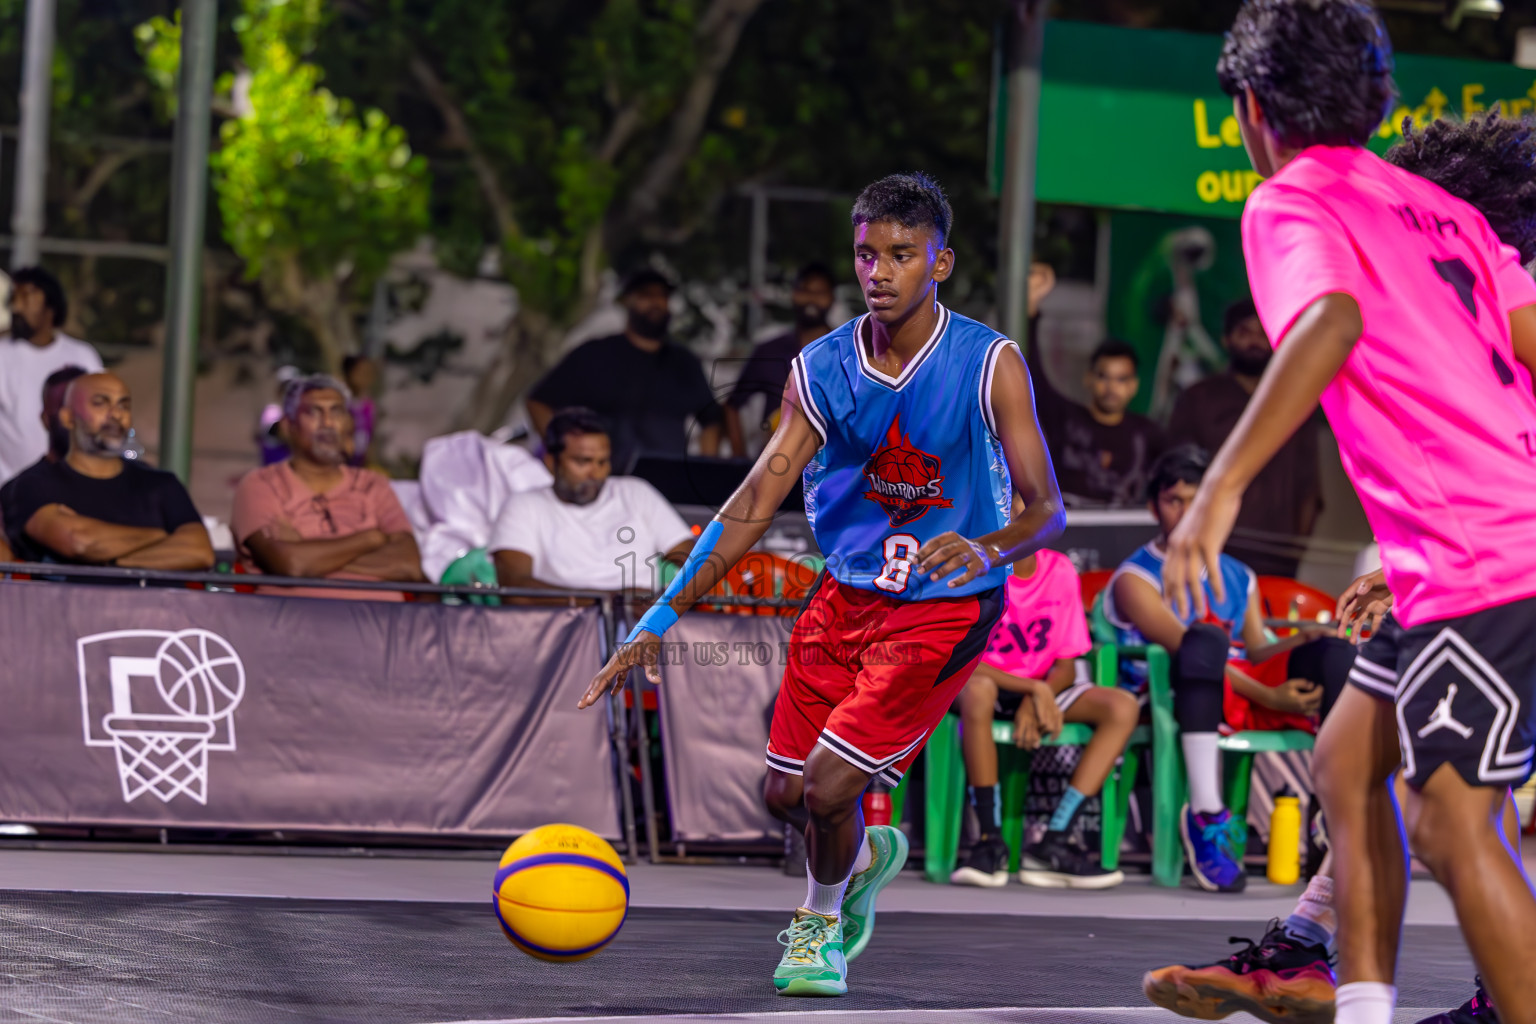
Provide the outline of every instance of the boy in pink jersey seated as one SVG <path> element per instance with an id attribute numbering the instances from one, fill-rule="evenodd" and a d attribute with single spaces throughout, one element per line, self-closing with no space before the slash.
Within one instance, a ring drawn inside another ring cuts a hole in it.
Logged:
<path id="1" fill-rule="evenodd" d="M 1254 301 L 1277 354 L 1243 418 L 1228 440 L 1171 542 L 1164 582 L 1175 605 L 1204 604 L 1200 574 L 1226 543 L 1247 485 L 1321 400 L 1377 539 L 1399 629 L 1380 633 L 1396 657 L 1373 656 L 1377 686 L 1362 686 L 1358 673 L 1319 735 L 1314 765 L 1333 849 L 1340 974 L 1334 1017 L 1337 1024 L 1386 1024 L 1393 1018 L 1397 950 L 1406 896 L 1406 853 L 1391 778 L 1401 764 L 1408 787 L 1407 825 L 1412 848 L 1449 892 L 1473 956 L 1503 1021 L 1536 1023 L 1536 898 L 1498 827 L 1510 786 L 1528 777 L 1536 747 L 1536 551 L 1527 507 L 1536 488 L 1536 400 L 1527 371 L 1536 366 L 1536 284 L 1475 208 L 1364 149 L 1393 102 L 1390 46 L 1376 10 L 1363 0 L 1251 0 L 1240 10 L 1217 69 L 1256 171 L 1266 178 L 1249 199 L 1243 215 L 1244 250 Z"/>
<path id="2" fill-rule="evenodd" d="M 1069 828 L 1084 800 L 1098 793 L 1136 727 L 1140 710 L 1135 696 L 1118 688 L 1096 687 L 1089 680 L 1086 662 L 1079 660 L 1091 650 L 1078 575 L 1066 555 L 1043 549 L 1016 564 L 1006 584 L 1007 607 L 990 638 L 988 648 L 957 701 L 962 717 L 962 741 L 970 802 L 980 823 L 980 838 L 951 876 L 951 883 L 995 887 L 1007 884 L 1008 851 L 1001 837 L 998 804 L 998 757 L 991 730 L 994 717 L 1014 720 L 1017 745 L 1033 750 L 1043 737 L 1058 733 L 1064 721 L 1093 725 L 1094 733 L 1053 813 L 1043 838 L 1025 850 L 1019 874 L 1022 884 L 1053 888 L 1102 889 L 1121 883 L 1123 873 L 1103 871 L 1094 855 L 1069 839 Z M 1022 510 L 1016 497 L 1014 515 Z"/>

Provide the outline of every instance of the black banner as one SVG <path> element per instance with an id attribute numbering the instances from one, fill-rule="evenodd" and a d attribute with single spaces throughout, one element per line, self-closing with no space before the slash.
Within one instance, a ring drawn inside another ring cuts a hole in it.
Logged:
<path id="1" fill-rule="evenodd" d="M 613 838 L 619 835 L 618 796 L 604 710 L 576 711 L 575 704 L 601 662 L 602 620 L 597 608 L 524 608 L 404 604 L 0 580 L 0 651 L 5 659 L 0 717 L 0 820 L 15 822 L 502 835 L 562 820 Z"/>

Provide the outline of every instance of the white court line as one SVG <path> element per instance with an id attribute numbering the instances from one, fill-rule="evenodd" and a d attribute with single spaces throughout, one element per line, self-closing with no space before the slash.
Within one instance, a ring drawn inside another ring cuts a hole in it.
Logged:
<path id="1" fill-rule="evenodd" d="M 959 1009 L 831 1010 L 798 1010 L 787 1008 L 779 1012 L 639 1014 L 615 1016 L 594 1016 L 520 1017 L 431 1022 L 435 1024 L 635 1024 L 695 1021 L 743 1022 L 747 1024 L 774 1024 L 792 1017 L 798 1019 L 809 1017 L 826 1018 L 889 1019 L 899 1015 L 900 1020 L 914 1024 L 941 1024 L 969 1019 L 1007 1024 L 1022 1023 L 1024 1014 L 1056 1024 L 1081 1021 L 1085 1024 L 1103 1024 L 1107 1021 L 1131 1019 L 1172 1019 L 1170 1012 L 1154 1006 L 1052 1007 L 1028 1007 L 1015 1006 Z M 1416 1021 L 1440 1010 L 1398 1006 L 1394 1013 L 1394 1024 Z M 1245 1013 L 1235 1013 L 1230 1019 L 1236 1024 L 1255 1019 Z"/>
<path id="2" fill-rule="evenodd" d="M 791 1014 L 795 1017 L 889 1017 L 900 1015 L 902 1020 L 916 1022 L 951 1020 L 961 1014 L 984 1014 L 1049 1013 L 1055 1015 L 1115 1014 L 1141 1017 L 1167 1016 L 1168 1011 L 1152 1006 L 1122 1007 L 1014 1007 L 931 1009 L 924 1010 L 904 1009 L 885 1010 L 867 1009 L 797 1010 L 787 1007 L 782 1011 L 727 1013 L 644 1014 L 612 1016 L 568 1016 L 529 1018 L 523 1017 L 432 1022 L 432 1024 L 601 1024 L 605 1022 L 640 1022 L 701 1021 L 770 1022 L 784 1019 Z"/>

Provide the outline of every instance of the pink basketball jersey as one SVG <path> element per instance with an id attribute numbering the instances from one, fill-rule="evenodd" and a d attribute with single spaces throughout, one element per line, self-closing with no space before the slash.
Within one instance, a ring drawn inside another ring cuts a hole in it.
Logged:
<path id="1" fill-rule="evenodd" d="M 1528 508 L 1536 498 L 1536 403 L 1529 374 L 1514 357 L 1507 313 L 1536 301 L 1536 284 L 1472 206 L 1361 148 L 1316 146 L 1305 150 L 1253 192 L 1243 213 L 1242 234 L 1251 288 L 1264 328 L 1277 348 L 1300 313 L 1329 293 L 1347 293 L 1359 304 L 1364 330 L 1343 368 L 1322 394 L 1322 404 L 1339 441 L 1342 459 L 1380 544 L 1387 581 L 1396 599 L 1396 615 L 1406 626 L 1454 617 L 1536 594 L 1536 547 Z"/>
<path id="2" fill-rule="evenodd" d="M 1079 578 L 1071 562 L 1064 554 L 1042 549 L 1037 555 L 1037 570 L 1027 580 L 1011 574 L 1006 581 L 1007 604 L 1003 616 L 994 629 L 982 660 L 990 666 L 1016 676 L 1043 680 L 1056 660 L 1085 655 L 1091 648 L 1082 602 Z"/>

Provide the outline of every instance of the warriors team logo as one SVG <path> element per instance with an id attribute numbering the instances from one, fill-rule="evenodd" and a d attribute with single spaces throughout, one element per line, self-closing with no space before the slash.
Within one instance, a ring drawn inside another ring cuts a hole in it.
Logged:
<path id="1" fill-rule="evenodd" d="M 899 418 L 893 420 L 883 445 L 874 451 L 862 470 L 872 486 L 863 496 L 881 505 L 888 516 L 892 527 L 900 527 L 919 519 L 930 507 L 953 508 L 953 501 L 943 498 L 941 462 L 938 458 L 912 446 L 908 437 L 900 432 Z"/>

